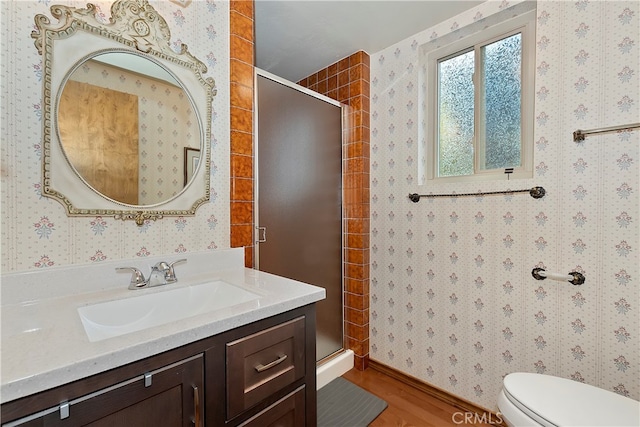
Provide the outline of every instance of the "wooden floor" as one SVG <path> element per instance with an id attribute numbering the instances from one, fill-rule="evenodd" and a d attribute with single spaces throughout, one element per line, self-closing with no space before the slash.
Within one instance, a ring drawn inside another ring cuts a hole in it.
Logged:
<path id="1" fill-rule="evenodd" d="M 475 423 L 470 416 L 465 420 L 463 411 L 437 399 L 415 388 L 405 384 L 378 371 L 370 368 L 364 371 L 353 369 L 343 375 L 344 378 L 386 401 L 388 406 L 370 425 L 370 427 L 412 426 L 421 427 L 466 426 L 489 426 L 489 424 Z"/>

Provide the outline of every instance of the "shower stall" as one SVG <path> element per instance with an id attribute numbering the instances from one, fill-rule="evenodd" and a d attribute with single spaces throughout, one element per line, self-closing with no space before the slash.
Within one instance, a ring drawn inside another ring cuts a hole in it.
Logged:
<path id="1" fill-rule="evenodd" d="M 326 299 L 317 303 L 317 349 L 316 360 L 321 363 L 335 357 L 343 352 L 343 273 L 342 192 L 342 106 L 338 102 L 258 69 L 256 73 L 255 164 L 256 170 L 255 199 L 256 269 L 326 288 Z"/>

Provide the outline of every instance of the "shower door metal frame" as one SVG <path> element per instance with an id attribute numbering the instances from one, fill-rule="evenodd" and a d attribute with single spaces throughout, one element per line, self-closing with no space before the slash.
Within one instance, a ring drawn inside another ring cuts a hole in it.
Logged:
<path id="1" fill-rule="evenodd" d="M 347 110 L 348 106 L 333 99 L 261 69 L 254 67 L 254 115 L 253 119 L 254 129 L 254 140 L 253 144 L 254 152 L 254 211 L 253 215 L 254 225 L 253 235 L 254 243 L 254 268 L 259 269 L 259 246 L 262 237 L 266 237 L 266 229 L 263 236 L 261 231 L 264 227 L 260 227 L 259 216 L 259 169 L 258 146 L 259 142 L 258 99 L 258 77 L 260 76 L 340 108 L 341 112 L 341 182 L 341 216 L 340 221 L 341 249 L 340 253 L 341 277 L 340 283 L 341 305 L 342 345 L 340 349 L 315 362 L 319 365 L 334 358 L 345 351 L 345 315 L 344 292 L 344 278 L 345 258 L 344 251 L 345 245 L 344 222 L 344 133 Z"/>

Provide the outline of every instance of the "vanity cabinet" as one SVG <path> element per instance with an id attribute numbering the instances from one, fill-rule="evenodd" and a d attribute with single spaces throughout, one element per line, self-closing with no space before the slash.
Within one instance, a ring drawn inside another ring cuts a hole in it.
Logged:
<path id="1" fill-rule="evenodd" d="M 315 305 L 306 306 L 216 335 L 109 371 L 3 404 L 2 409 L 2 425 L 43 426 L 134 426 L 138 427 L 237 426 L 316 426 L 315 340 Z"/>

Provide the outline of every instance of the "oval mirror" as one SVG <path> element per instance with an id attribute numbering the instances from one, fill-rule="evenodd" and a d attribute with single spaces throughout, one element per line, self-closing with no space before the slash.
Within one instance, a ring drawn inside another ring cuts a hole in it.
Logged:
<path id="1" fill-rule="evenodd" d="M 195 215 L 197 209 L 210 200 L 210 163 L 212 104 L 216 91 L 214 78 L 205 76 L 208 67 L 191 53 L 184 43 L 171 43 L 171 31 L 165 20 L 147 0 L 115 0 L 111 5 L 111 17 L 105 21 L 94 4 L 88 3 L 85 9 L 55 4 L 49 9 L 58 22 L 53 24 L 47 15 L 38 14 L 35 18 L 36 29 L 30 34 L 43 58 L 42 147 L 42 174 L 41 195 L 59 200 L 70 216 L 112 216 L 117 219 L 134 220 L 138 225 L 167 216 Z"/>
<path id="2" fill-rule="evenodd" d="M 64 81 L 58 98 L 57 119 L 59 137 L 65 156 L 79 177 L 94 190 L 106 197 L 119 203 L 136 206 L 153 206 L 178 196 L 197 170 L 202 141 L 200 121 L 192 100 L 181 83 L 173 74 L 151 59 L 139 55 L 134 52 L 115 51 L 97 54 L 83 60 L 70 70 Z"/>

